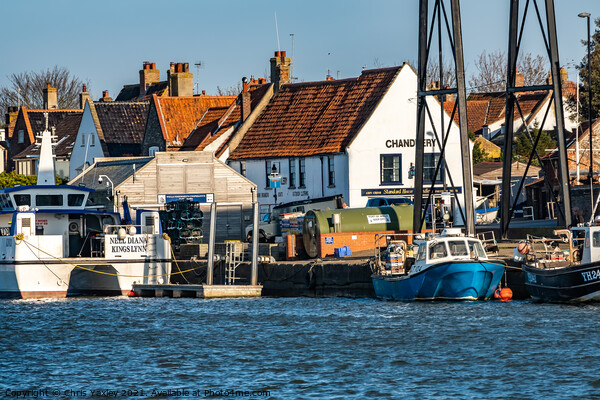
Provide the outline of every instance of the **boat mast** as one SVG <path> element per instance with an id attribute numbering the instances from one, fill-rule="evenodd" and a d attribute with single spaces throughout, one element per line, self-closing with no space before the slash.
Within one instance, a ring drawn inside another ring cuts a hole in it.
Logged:
<path id="1" fill-rule="evenodd" d="M 53 141 L 56 137 L 48 129 L 48 114 L 44 113 L 46 120 L 46 127 L 42 134 L 37 136 L 41 141 L 40 155 L 38 165 L 38 170 L 37 185 L 55 185 L 56 182 L 54 164 Z"/>

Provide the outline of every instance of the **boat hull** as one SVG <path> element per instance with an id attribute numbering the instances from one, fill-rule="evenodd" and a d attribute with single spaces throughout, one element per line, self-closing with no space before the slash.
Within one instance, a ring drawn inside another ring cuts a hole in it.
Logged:
<path id="1" fill-rule="evenodd" d="M 525 274 L 525 283 L 532 299 L 536 301 L 545 302 L 573 303 L 597 301 L 600 301 L 600 262 L 584 264 L 560 268 L 548 268 L 544 269 L 524 264 L 522 268 Z"/>
<path id="2" fill-rule="evenodd" d="M 378 298 L 392 300 L 469 300 L 486 299 L 492 296 L 502 277 L 505 269 L 504 264 L 484 261 L 451 261 L 432 265 L 425 270 L 413 275 L 394 276 L 386 275 L 373 275 L 372 277 L 375 293 Z"/>
<path id="3" fill-rule="evenodd" d="M 170 260 L 145 260 L 136 262 L 129 260 L 118 260 L 101 262 L 97 259 L 76 258 L 78 259 L 65 259 L 61 262 L 47 261 L 43 263 L 35 262 L 0 263 L 0 298 L 34 299 L 43 298 L 63 298 L 69 296 L 92 295 L 125 295 L 131 290 L 133 283 L 168 283 L 171 265 Z"/>

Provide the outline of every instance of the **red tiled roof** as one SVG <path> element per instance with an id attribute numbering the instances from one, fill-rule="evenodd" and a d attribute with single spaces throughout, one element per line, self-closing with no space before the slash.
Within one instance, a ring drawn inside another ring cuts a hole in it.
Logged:
<path id="1" fill-rule="evenodd" d="M 484 100 L 469 100 L 467 103 L 467 119 L 468 131 L 476 132 L 482 128 L 486 123 L 487 114 L 489 107 L 489 102 Z M 446 101 L 444 104 L 444 108 L 448 115 L 451 116 L 456 102 L 454 101 Z M 456 109 L 454 116 L 454 120 L 457 124 L 459 122 L 458 111 Z"/>
<path id="2" fill-rule="evenodd" d="M 493 92 L 491 93 L 471 93 L 467 100 L 467 114 L 469 130 L 476 133 L 480 131 L 484 125 L 490 125 L 494 123 L 505 119 L 506 95 L 502 92 Z M 535 91 L 531 92 L 524 92 L 516 94 L 524 118 L 537 113 L 546 100 L 549 94 L 543 91 Z M 514 119 L 520 121 L 521 117 L 517 106 L 515 104 Z M 455 114 L 455 121 L 458 121 L 458 116 Z M 444 107 L 448 110 L 449 105 Z"/>
<path id="3" fill-rule="evenodd" d="M 347 147 L 358 133 L 386 92 L 402 67 L 389 68 L 363 71 L 359 77 L 341 80 L 323 81 L 284 85 L 267 106 L 263 112 L 249 129 L 229 158 L 234 159 L 273 157 L 304 156 L 341 152 Z"/>
<path id="4" fill-rule="evenodd" d="M 210 108 L 221 107 L 228 107 L 236 100 L 236 96 L 207 96 L 185 97 L 159 97 L 153 94 L 153 100 L 157 110 L 159 121 L 163 135 L 168 147 L 180 146 L 197 127 L 199 122 L 205 114 Z"/>

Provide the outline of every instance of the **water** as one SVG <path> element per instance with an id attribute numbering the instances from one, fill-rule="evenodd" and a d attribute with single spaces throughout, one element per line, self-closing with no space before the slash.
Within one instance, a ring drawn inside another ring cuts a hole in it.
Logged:
<path id="1" fill-rule="evenodd" d="M 43 391 L 24 397 L 55 399 L 159 398 L 366 399 L 512 398 L 525 399 L 600 398 L 600 376 L 598 372 L 600 357 L 600 305 L 573 306 L 538 304 L 527 302 L 458 302 L 417 303 L 383 302 L 371 299 L 343 299 L 275 298 L 214 300 L 120 298 L 81 298 L 61 300 L 0 301 L 0 398 L 16 398 L 17 390 L 38 389 Z"/>

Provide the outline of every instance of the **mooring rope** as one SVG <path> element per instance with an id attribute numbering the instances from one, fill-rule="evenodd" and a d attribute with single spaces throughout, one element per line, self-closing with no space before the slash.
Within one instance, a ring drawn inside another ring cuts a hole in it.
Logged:
<path id="1" fill-rule="evenodd" d="M 43 253 L 56 260 L 63 263 L 80 269 L 99 274 L 111 276 L 116 276 L 136 278 L 148 278 L 167 277 L 167 276 L 183 274 L 200 268 L 202 267 L 193 268 L 182 271 L 177 263 L 177 259 L 173 258 L 172 260 L 176 265 L 179 270 L 179 272 L 168 274 L 142 275 L 129 275 L 99 271 L 76 264 L 55 256 L 25 240 L 23 234 L 18 234 L 13 236 L 17 245 L 24 243 L 29 247 L 30 246 L 42 253 Z M 170 242 L 170 238 L 165 233 L 162 238 L 166 238 Z M 34 253 L 40 262 L 44 262 L 38 255 Z M 174 256 L 172 246 L 169 246 L 172 256 Z"/>

